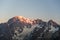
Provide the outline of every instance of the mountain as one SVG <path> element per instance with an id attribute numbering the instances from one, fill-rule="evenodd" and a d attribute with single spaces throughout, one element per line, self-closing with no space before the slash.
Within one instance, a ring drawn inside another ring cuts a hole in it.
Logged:
<path id="1" fill-rule="evenodd" d="M 8 23 L 15 22 L 20 22 L 25 23 L 28 24 L 26 23 L 32 24 L 32 20 L 28 18 L 26 18 L 22 16 L 16 16 L 8 20 Z"/>
<path id="2" fill-rule="evenodd" d="M 47 38 L 49 36 L 51 38 L 52 34 L 59 30 L 60 27 L 60 25 L 56 23 L 55 21 L 52 20 L 49 20 L 48 22 L 46 22 L 40 19 L 33 19 L 32 21 L 31 19 L 28 18 L 26 18 L 22 16 L 16 16 L 8 20 L 8 23 L 11 27 L 19 27 L 17 29 L 21 31 L 18 31 L 20 33 L 23 32 L 24 29 L 23 29 L 26 26 L 27 28 L 30 28 L 33 27 L 34 24 L 36 26 L 36 28 L 33 30 L 33 34 L 32 35 L 34 35 L 34 37 L 38 34 L 39 35 L 40 33 L 45 34 L 45 36 L 43 36 Z M 36 32 L 36 35 L 34 30 L 40 30 Z M 46 37 L 47 34 L 50 34 Z M 50 31 L 48 33 L 45 32 Z M 36 26 L 36 23 L 38 26 Z M 33 39 L 34 40 L 35 38 Z M 38 28 L 36 29 L 36 28 Z M 16 29 L 15 29 L 16 30 Z M 17 33 L 16 34 L 17 34 Z M 46 33 L 46 34 L 45 33 Z M 51 35 L 51 36 L 50 36 Z"/>
<path id="3" fill-rule="evenodd" d="M 48 23 L 49 24 L 54 26 L 55 27 L 59 27 L 59 24 L 52 20 L 49 20 Z"/>
<path id="4" fill-rule="evenodd" d="M 40 22 L 44 22 L 40 19 L 32 19 L 26 18 L 22 16 L 16 16 L 8 20 L 8 24 L 13 24 L 11 23 L 17 22 L 15 23 L 19 22 L 25 26 L 29 24 L 33 25 L 34 24 L 38 24 Z"/>
<path id="5" fill-rule="evenodd" d="M 59 25 L 55 22 L 52 20 L 47 21 L 49 22 L 42 22 L 36 26 L 32 32 L 30 34 L 26 35 L 27 36 L 23 39 L 26 40 L 60 40 L 60 33 L 59 35 L 60 31 L 60 25 Z"/>
<path id="6" fill-rule="evenodd" d="M 20 40 L 21 37 L 21 40 L 45 40 L 43 39 L 48 40 L 46 39 L 50 40 L 56 39 L 60 39 L 59 36 L 60 38 L 59 34 L 60 36 L 60 25 L 54 21 L 52 20 L 48 20 L 50 21 L 46 22 L 40 19 L 31 19 L 21 16 L 16 16 L 11 18 L 5 23 L 1 23 L 0 26 L 0 40 L 6 40 L 4 39 L 8 40 L 12 39 L 10 40 Z M 52 39 L 50 39 L 50 38 L 51 38 Z"/>

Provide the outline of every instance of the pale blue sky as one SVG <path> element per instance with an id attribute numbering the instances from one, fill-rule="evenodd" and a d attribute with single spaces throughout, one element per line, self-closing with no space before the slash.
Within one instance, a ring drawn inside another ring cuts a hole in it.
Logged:
<path id="1" fill-rule="evenodd" d="M 55 20 L 59 22 L 60 22 L 60 0 L 0 0 L 0 23 L 2 21 L 6 21 L 12 17 L 15 16 L 19 15 L 20 17 L 20 15 L 23 16 L 30 18 L 39 18 L 45 20 L 49 19 L 47 20 L 51 19 Z"/>

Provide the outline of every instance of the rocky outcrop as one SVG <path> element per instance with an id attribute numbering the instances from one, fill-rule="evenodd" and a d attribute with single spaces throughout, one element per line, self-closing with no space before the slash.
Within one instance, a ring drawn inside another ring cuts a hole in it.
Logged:
<path id="1" fill-rule="evenodd" d="M 59 36 L 60 38 L 60 33 L 59 35 L 60 31 L 60 25 L 59 25 L 55 22 L 52 20 L 47 21 L 49 22 L 42 22 L 42 23 L 37 25 L 37 27 L 35 27 L 35 29 L 28 35 L 23 39 L 26 40 L 60 40 Z M 42 25 L 42 26 L 41 27 L 41 25 Z"/>
<path id="2" fill-rule="evenodd" d="M 55 21 L 52 20 L 49 20 L 48 22 L 46 22 L 40 19 L 34 19 L 34 20 L 32 20 L 28 18 L 26 18 L 22 16 L 16 16 L 8 20 L 8 22 L 5 23 L 2 23 L 0 24 L 0 40 L 16 40 L 14 39 L 14 36 L 17 36 L 18 34 L 21 34 L 24 30 L 25 26 L 26 28 L 31 28 L 32 29 L 31 27 L 34 27 L 31 33 L 29 32 L 29 34 L 23 40 L 56 40 L 57 39 L 59 40 L 60 39 L 60 25 L 55 22 Z M 35 26 L 35 27 L 34 27 Z"/>

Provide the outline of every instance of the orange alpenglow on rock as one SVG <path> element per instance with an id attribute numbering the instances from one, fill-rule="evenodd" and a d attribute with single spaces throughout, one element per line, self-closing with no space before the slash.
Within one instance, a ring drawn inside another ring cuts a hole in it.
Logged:
<path id="1" fill-rule="evenodd" d="M 15 18 L 18 18 L 21 22 L 28 23 L 32 24 L 33 23 L 31 19 L 23 17 L 24 16 L 15 16 Z"/>

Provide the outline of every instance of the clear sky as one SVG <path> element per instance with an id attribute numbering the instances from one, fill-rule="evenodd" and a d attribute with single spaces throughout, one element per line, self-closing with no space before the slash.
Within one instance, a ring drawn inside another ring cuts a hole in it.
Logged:
<path id="1" fill-rule="evenodd" d="M 12 17 L 15 16 L 21 16 L 19 15 L 24 16 L 30 18 L 39 18 L 45 20 L 47 20 L 52 19 L 58 21 L 56 22 L 60 22 L 60 0 L 0 0 L 0 22 L 2 22 L 6 21 Z"/>

